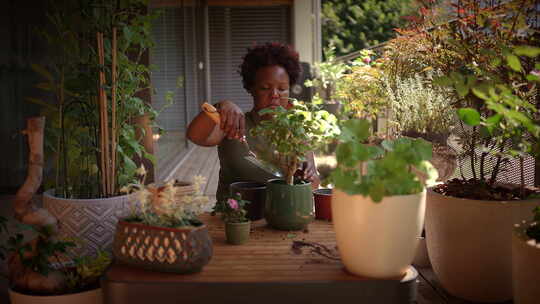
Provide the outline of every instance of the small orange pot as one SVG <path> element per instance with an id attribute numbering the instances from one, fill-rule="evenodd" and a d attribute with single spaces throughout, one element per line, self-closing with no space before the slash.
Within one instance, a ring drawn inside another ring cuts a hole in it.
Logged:
<path id="1" fill-rule="evenodd" d="M 332 193 L 332 189 L 318 189 L 313 191 L 315 206 L 315 215 L 316 219 L 320 219 L 330 221 L 332 220 L 332 211 L 331 207 Z"/>

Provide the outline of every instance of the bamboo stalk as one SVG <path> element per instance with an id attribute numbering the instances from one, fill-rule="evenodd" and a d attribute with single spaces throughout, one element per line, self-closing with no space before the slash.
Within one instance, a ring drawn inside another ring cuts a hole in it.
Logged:
<path id="1" fill-rule="evenodd" d="M 116 56 L 117 48 L 117 29 L 113 26 L 112 47 L 112 91 L 111 95 L 112 103 L 112 109 L 111 113 L 112 127 L 111 135 L 112 139 L 112 144 L 111 148 L 112 150 L 111 157 L 112 161 L 111 170 L 111 181 L 112 187 L 111 192 L 114 193 L 116 192 L 115 186 L 116 187 L 115 175 L 116 167 L 116 156 L 117 146 L 116 137 L 117 132 L 116 119 L 117 121 L 116 112 L 116 68 L 117 60 Z"/>
<path id="2" fill-rule="evenodd" d="M 100 33 L 101 45 L 101 57 L 102 63 L 101 61 L 102 68 L 101 72 L 102 78 L 102 87 L 103 105 L 104 129 L 103 133 L 105 145 L 105 161 L 106 183 L 106 196 L 110 196 L 111 192 L 110 169 L 110 160 L 109 158 L 110 154 L 109 150 L 110 146 L 109 133 L 108 112 L 108 108 L 107 95 L 104 86 L 106 82 L 105 73 L 103 70 L 105 65 L 104 41 L 103 37 L 103 33 Z"/>
<path id="3" fill-rule="evenodd" d="M 103 116 L 102 105 L 103 98 L 102 91 L 102 74 L 101 67 L 99 72 L 98 93 L 98 99 L 100 127 L 99 126 L 100 144 L 100 165 L 101 179 L 102 193 L 105 194 L 106 192 L 106 186 L 105 159 L 104 148 L 105 144 L 103 134 L 103 124 L 104 120 Z M 101 52 L 102 48 L 100 36 L 99 31 L 96 34 L 97 41 L 98 61 L 101 66 L 102 56 Z"/>

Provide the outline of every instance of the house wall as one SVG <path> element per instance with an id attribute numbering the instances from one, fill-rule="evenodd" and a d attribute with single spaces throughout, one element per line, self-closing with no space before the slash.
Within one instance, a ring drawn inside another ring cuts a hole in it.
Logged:
<path id="1" fill-rule="evenodd" d="M 295 0 L 293 6 L 293 44 L 295 48 L 299 53 L 301 61 L 309 63 L 310 65 L 321 60 L 322 53 L 321 48 L 321 33 L 320 10 L 321 4 L 320 0 Z"/>

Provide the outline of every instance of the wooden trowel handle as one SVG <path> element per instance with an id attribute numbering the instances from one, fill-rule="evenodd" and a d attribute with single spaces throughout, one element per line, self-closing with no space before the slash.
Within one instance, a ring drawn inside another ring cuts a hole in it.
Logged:
<path id="1" fill-rule="evenodd" d="M 203 112 L 207 114 L 215 123 L 219 125 L 220 123 L 220 115 L 216 108 L 212 105 L 206 102 L 201 105 Z"/>

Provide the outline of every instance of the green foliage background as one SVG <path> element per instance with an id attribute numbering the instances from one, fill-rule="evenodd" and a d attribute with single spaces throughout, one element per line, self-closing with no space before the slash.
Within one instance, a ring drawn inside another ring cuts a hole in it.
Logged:
<path id="1" fill-rule="evenodd" d="M 416 11 L 415 0 L 322 0 L 322 31 L 323 47 L 327 47 L 333 43 L 336 47 L 336 55 L 339 56 L 387 41 L 395 36 L 394 28 L 401 27 L 407 22 L 402 16 L 406 16 L 411 14 Z"/>

